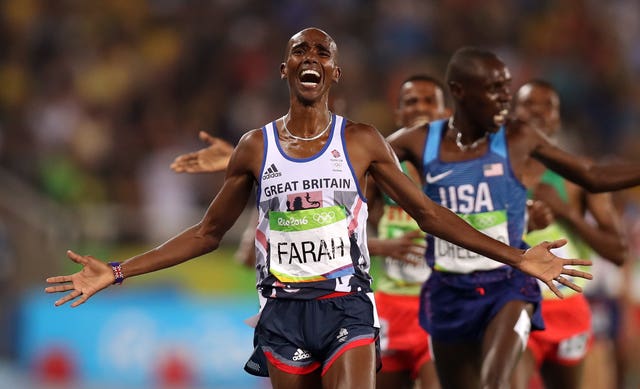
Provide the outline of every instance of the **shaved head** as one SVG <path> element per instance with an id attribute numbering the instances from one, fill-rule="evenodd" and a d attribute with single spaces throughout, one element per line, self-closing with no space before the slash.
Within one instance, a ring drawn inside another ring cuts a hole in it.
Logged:
<path id="1" fill-rule="evenodd" d="M 463 47 L 454 53 L 447 67 L 446 76 L 446 80 L 447 84 L 454 82 L 463 82 L 475 77 L 481 76 L 481 68 L 480 63 L 487 60 L 497 60 L 497 56 L 491 52 L 474 47 Z"/>
<path id="2" fill-rule="evenodd" d="M 320 34 L 324 35 L 329 46 L 328 49 L 332 51 L 334 55 L 334 60 L 337 64 L 338 56 L 338 50 L 337 45 L 334 40 L 329 34 L 322 30 L 318 28 L 313 27 L 309 27 L 302 30 L 293 35 L 289 40 L 287 44 L 284 57 L 285 61 L 288 56 L 291 49 L 294 45 L 302 39 L 302 36 L 308 33 Z"/>

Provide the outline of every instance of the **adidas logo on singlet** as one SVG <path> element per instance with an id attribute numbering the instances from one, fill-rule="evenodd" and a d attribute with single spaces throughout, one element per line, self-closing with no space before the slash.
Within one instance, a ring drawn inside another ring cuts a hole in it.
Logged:
<path id="1" fill-rule="evenodd" d="M 278 177 L 282 176 L 282 173 L 278 171 L 278 170 L 275 165 L 276 164 L 271 164 L 266 170 L 266 171 L 262 178 L 265 180 L 272 178 Z"/>
<path id="2" fill-rule="evenodd" d="M 311 355 L 306 351 L 299 348 L 298 348 L 294 354 L 292 358 L 293 361 L 297 361 L 307 359 L 311 357 Z"/>

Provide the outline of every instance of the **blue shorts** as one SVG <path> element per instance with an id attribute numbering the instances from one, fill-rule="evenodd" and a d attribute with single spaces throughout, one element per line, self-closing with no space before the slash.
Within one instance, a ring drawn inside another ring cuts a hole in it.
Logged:
<path id="1" fill-rule="evenodd" d="M 541 295 L 537 280 L 510 266 L 488 271 L 481 271 L 468 274 L 458 274 L 433 271 L 421 290 L 420 315 L 420 324 L 430 335 L 433 340 L 440 341 L 480 341 L 489 323 L 507 302 L 517 300 L 529 302 L 534 305 L 534 312 L 531 319 L 532 330 L 540 330 L 544 328 L 540 305 Z"/>
<path id="2" fill-rule="evenodd" d="M 379 361 L 379 341 L 376 315 L 372 298 L 364 293 L 354 293 L 338 297 L 312 300 L 269 299 L 263 309 L 254 334 L 254 351 L 244 370 L 253 375 L 268 376 L 266 365 L 267 360 L 277 368 L 291 374 L 308 374 L 321 367 L 323 376 L 339 356 L 351 348 L 375 343 L 377 357 Z"/>

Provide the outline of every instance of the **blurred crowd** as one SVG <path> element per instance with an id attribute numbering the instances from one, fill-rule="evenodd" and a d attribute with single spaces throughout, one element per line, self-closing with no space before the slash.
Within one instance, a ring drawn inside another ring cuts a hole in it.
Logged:
<path id="1" fill-rule="evenodd" d="M 166 168 L 174 155 L 197 148 L 197 130 L 204 130 L 234 142 L 246 131 L 285 113 L 288 92 L 278 73 L 288 37 L 304 26 L 317 26 L 332 34 L 339 44 L 343 77 L 334 94 L 333 109 L 354 119 L 372 124 L 385 133 L 394 128 L 392 108 L 398 83 L 409 73 L 424 72 L 443 78 L 448 57 L 462 45 L 479 45 L 497 51 L 513 71 L 514 88 L 533 76 L 545 79 L 557 85 L 562 98 L 565 129 L 581 141 L 580 148 L 599 157 L 614 153 L 632 154 L 639 149 L 635 125 L 640 117 L 640 41 L 640 3 L 634 0 L 514 1 L 443 0 L 430 2 L 349 0 L 337 1 L 164 0 L 60 1 L 32 0 L 0 1 L 0 165 L 59 203 L 82 205 L 91 221 L 86 227 L 98 239 L 157 241 L 194 222 L 217 188 L 221 175 L 204 179 L 174 175 Z"/>

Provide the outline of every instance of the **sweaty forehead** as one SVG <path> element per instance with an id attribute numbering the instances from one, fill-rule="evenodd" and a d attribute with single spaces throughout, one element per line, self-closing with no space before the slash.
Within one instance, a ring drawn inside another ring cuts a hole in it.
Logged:
<path id="1" fill-rule="evenodd" d="M 480 60 L 476 62 L 476 75 L 481 78 L 483 78 L 488 81 L 511 79 L 511 75 L 509 70 L 505 64 L 497 58 L 486 58 Z"/>
<path id="2" fill-rule="evenodd" d="M 322 47 L 329 50 L 336 52 L 336 45 L 332 38 L 327 34 L 320 30 L 314 29 L 308 29 L 300 32 L 291 37 L 289 41 L 288 48 L 289 50 L 294 47 L 302 46 L 313 47 Z"/>

